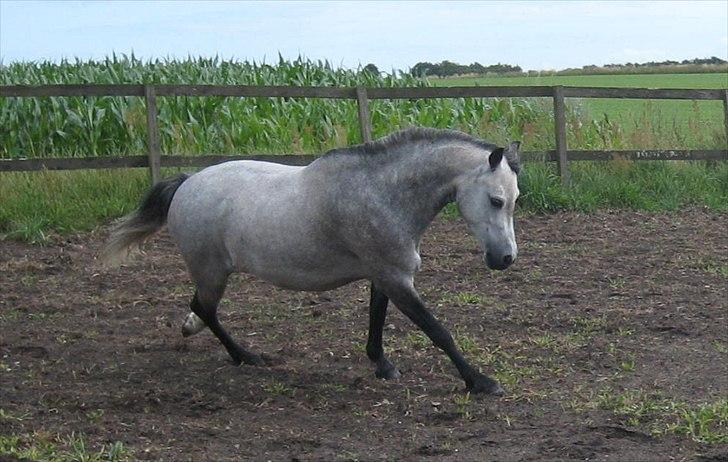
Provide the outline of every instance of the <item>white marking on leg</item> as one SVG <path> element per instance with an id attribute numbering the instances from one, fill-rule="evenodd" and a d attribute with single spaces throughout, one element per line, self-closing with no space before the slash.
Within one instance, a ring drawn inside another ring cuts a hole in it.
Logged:
<path id="1" fill-rule="evenodd" d="M 198 333 L 203 330 L 206 326 L 203 320 L 194 313 L 190 312 L 186 317 L 182 327 L 182 333 L 184 337 L 187 337 Z"/>

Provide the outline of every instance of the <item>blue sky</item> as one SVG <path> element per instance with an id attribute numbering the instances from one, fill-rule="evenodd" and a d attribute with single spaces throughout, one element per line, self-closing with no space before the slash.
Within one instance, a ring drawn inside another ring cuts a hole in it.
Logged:
<path id="1" fill-rule="evenodd" d="M 204 56 L 275 61 L 279 52 L 288 59 L 301 55 L 351 67 L 372 62 L 382 70 L 406 69 L 420 61 L 438 62 L 446 59 L 466 64 L 476 61 L 486 65 L 498 62 L 521 65 L 525 69 L 557 69 L 582 65 L 716 56 L 728 59 L 728 1 L 693 2 L 576 2 L 355 2 L 85 1 L 26 1 L 0 0 L 0 58 L 4 62 L 68 58 L 99 58 L 115 53 L 134 53 L 142 58 Z"/>

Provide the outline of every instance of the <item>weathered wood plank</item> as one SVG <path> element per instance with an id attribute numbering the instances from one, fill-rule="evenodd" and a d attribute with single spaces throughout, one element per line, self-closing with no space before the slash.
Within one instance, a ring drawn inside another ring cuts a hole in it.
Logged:
<path id="1" fill-rule="evenodd" d="M 356 99 L 355 87 L 324 87 L 304 86 L 300 87 L 288 86 L 256 86 L 234 85 L 155 85 L 158 96 L 218 96 L 241 97 L 299 97 L 345 99 Z"/>
<path id="2" fill-rule="evenodd" d="M 356 99 L 356 88 L 348 87 L 312 87 L 273 86 L 220 85 L 154 85 L 157 96 L 226 96 L 249 97 L 299 97 Z M 472 86 L 470 87 L 425 87 L 367 88 L 368 99 L 437 98 L 464 97 L 542 97 L 553 96 L 552 86 Z M 722 100 L 724 89 L 667 89 L 600 87 L 564 87 L 564 97 L 599 98 L 672 99 L 703 99 Z M 113 85 L 74 84 L 70 85 L 40 85 L 34 86 L 18 85 L 0 86 L 0 96 L 14 97 L 65 96 L 144 96 L 144 85 L 126 84 Z"/>
<path id="3" fill-rule="evenodd" d="M 109 156 L 64 158 L 0 159 L 0 172 L 5 171 L 71 170 L 86 169 L 148 168 L 148 155 L 116 157 Z M 572 161 L 606 161 L 620 158 L 632 160 L 715 160 L 728 161 L 728 150 L 714 149 L 704 149 L 700 150 L 612 150 L 608 151 L 580 150 L 567 151 L 567 158 Z M 164 155 L 160 157 L 162 167 L 202 167 L 234 160 L 254 160 L 301 166 L 309 164 L 319 156 L 314 155 L 286 154 L 254 154 L 250 155 L 192 155 L 186 156 Z M 540 161 L 555 162 L 559 158 L 555 150 L 548 151 L 528 151 L 521 153 L 523 161 Z"/>
<path id="4" fill-rule="evenodd" d="M 142 155 L 140 156 L 135 156 L 115 157 L 111 156 L 89 157 L 59 158 L 50 157 L 46 158 L 16 159 L 4 159 L 0 160 L 0 171 L 27 171 L 50 170 L 68 170 L 91 169 L 122 168 L 148 167 L 148 156 Z"/>
<path id="5" fill-rule="evenodd" d="M 144 96 L 144 85 L 113 85 L 81 84 L 74 84 L 72 85 L 37 85 L 33 86 L 21 85 L 0 86 L 0 96 L 11 97 L 34 97 L 57 96 Z"/>
<path id="6" fill-rule="evenodd" d="M 568 185 L 570 180 L 569 175 L 567 151 L 566 126 L 565 117 L 565 108 L 563 87 L 559 86 L 554 86 L 553 91 L 554 119 L 555 123 L 555 135 L 557 159 L 560 178 L 563 185 Z"/>
<path id="7" fill-rule="evenodd" d="M 714 149 L 702 149 L 700 150 L 616 150 L 602 151 L 586 150 L 568 151 L 568 158 L 573 161 L 588 160 L 592 161 L 609 160 L 620 158 L 632 160 L 728 160 L 728 150 Z"/>
<path id="8" fill-rule="evenodd" d="M 147 124 L 148 163 L 150 171 L 150 176 L 152 185 L 157 184 L 161 178 L 160 170 L 161 166 L 160 161 L 161 152 L 160 148 L 159 133 L 157 122 L 157 109 L 155 87 L 149 84 L 145 89 L 146 110 Z"/>
<path id="9" fill-rule="evenodd" d="M 728 141 L 728 89 L 723 91 L 723 105 L 725 121 L 725 127 L 727 143 Z"/>
<path id="10" fill-rule="evenodd" d="M 144 155 L 119 157 L 109 156 L 64 158 L 45 157 L 47 158 L 0 159 L 0 171 L 76 170 L 89 169 L 144 168 L 148 167 L 148 156 Z M 298 166 L 307 165 L 318 157 L 314 155 L 266 154 L 257 155 L 194 155 L 186 156 L 164 155 L 160 157 L 161 167 L 202 167 L 234 160 L 256 160 Z"/>
<path id="11" fill-rule="evenodd" d="M 358 119 L 363 143 L 372 141 L 372 131 L 367 92 L 366 88 L 362 87 L 357 87 L 356 91 L 358 108 Z"/>
<path id="12" fill-rule="evenodd" d="M 295 166 L 304 166 L 314 161 L 318 156 L 315 155 L 271 154 L 259 155 L 208 155 L 178 156 L 166 155 L 161 157 L 162 166 L 167 167 L 203 167 L 236 160 L 250 160 L 270 162 Z"/>
<path id="13" fill-rule="evenodd" d="M 593 98 L 613 98 L 636 99 L 677 99 L 700 100 L 718 100 L 722 98 L 721 94 L 723 90 L 717 89 L 666 89 L 644 88 L 599 87 L 564 87 L 564 97 Z"/>
<path id="14" fill-rule="evenodd" d="M 411 87 L 389 88 L 367 88 L 367 94 L 370 99 L 404 99 L 437 98 L 480 97 L 537 97 L 552 96 L 552 91 L 551 87 L 543 86 L 519 86 L 507 87 L 503 86 L 461 87 L 458 86 L 454 87 Z"/>
<path id="15" fill-rule="evenodd" d="M 356 87 L 312 87 L 271 86 L 220 85 L 154 85 L 157 96 L 220 96 L 243 97 L 301 97 L 347 99 L 356 99 Z M 536 86 L 518 86 L 516 87 L 437 87 L 367 88 L 368 99 L 391 99 L 469 97 L 511 97 L 550 96 L 552 87 Z M 21 97 L 44 96 L 144 96 L 144 85 L 42 85 L 40 86 L 0 86 L 0 96 L 17 96 Z"/>
<path id="16" fill-rule="evenodd" d="M 596 150 L 567 150 L 566 155 L 569 161 L 607 161 L 620 158 L 623 159 L 639 161 L 661 160 L 665 161 L 676 160 L 686 161 L 687 160 L 719 160 L 728 161 L 728 150 L 714 149 L 700 149 L 696 150 L 608 150 L 604 151 Z M 556 150 L 550 150 L 548 151 L 528 151 L 521 153 L 522 160 L 526 162 L 535 161 L 558 162 L 558 154 Z"/>

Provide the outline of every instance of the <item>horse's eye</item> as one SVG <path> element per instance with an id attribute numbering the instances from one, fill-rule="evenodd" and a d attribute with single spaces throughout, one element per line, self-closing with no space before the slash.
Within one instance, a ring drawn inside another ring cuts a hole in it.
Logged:
<path id="1" fill-rule="evenodd" d="M 490 198 L 491 205 L 495 208 L 499 209 L 503 207 L 504 203 L 505 202 L 501 199 L 493 197 Z"/>

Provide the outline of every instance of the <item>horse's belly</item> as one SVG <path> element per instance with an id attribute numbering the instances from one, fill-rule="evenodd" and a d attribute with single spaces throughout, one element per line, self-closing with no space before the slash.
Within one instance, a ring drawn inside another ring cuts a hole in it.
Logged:
<path id="1" fill-rule="evenodd" d="M 367 278 L 366 271 L 353 262 L 346 264 L 331 262 L 326 265 L 322 264 L 302 265 L 284 261 L 277 262 L 268 261 L 266 265 L 242 265 L 236 269 L 240 272 L 252 274 L 277 286 L 287 289 L 306 291 L 319 291 L 330 290 L 360 279 Z"/>

